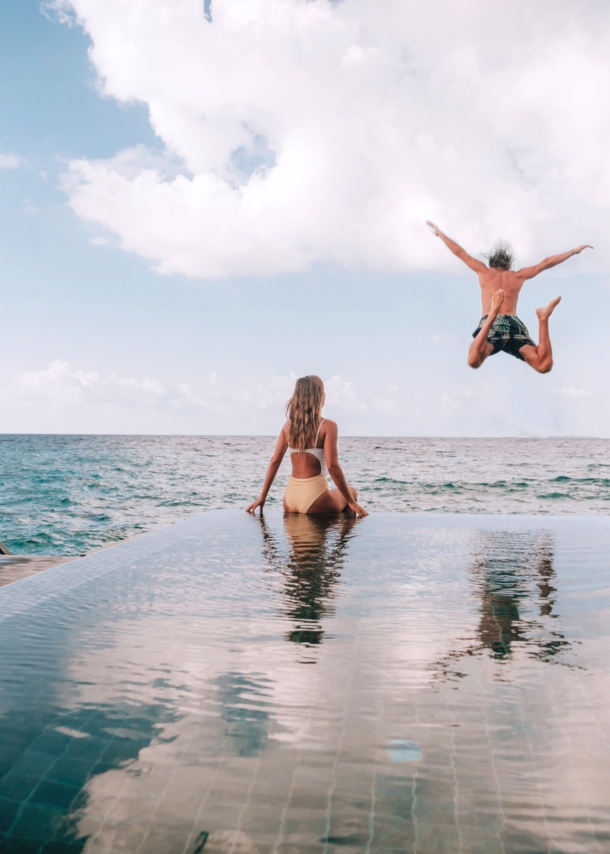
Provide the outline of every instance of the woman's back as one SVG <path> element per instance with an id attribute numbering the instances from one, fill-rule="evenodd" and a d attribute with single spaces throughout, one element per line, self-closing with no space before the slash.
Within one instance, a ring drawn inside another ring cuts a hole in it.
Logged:
<path id="1" fill-rule="evenodd" d="M 297 380 L 292 398 L 287 402 L 286 411 L 288 419 L 280 432 L 274 453 L 270 461 L 261 494 L 247 509 L 251 513 L 258 507 L 262 508 L 286 452 L 291 454 L 292 471 L 284 495 L 283 508 L 287 513 L 320 514 L 351 512 L 361 516 L 368 515 L 357 502 L 357 491 L 347 483 L 338 460 L 337 445 L 338 428 L 334 421 L 322 418 L 321 413 L 325 398 L 322 380 L 313 374 Z M 329 489 L 327 473 L 332 477 L 337 488 Z"/>
<path id="2" fill-rule="evenodd" d="M 289 447 L 287 449 L 291 456 L 292 470 L 293 477 L 304 479 L 322 474 L 328 474 L 325 460 L 324 443 L 326 431 L 323 427 L 327 420 L 321 418 L 312 447 L 302 450 Z M 289 438 L 289 423 L 287 423 L 284 428 L 288 444 L 290 445 Z"/>

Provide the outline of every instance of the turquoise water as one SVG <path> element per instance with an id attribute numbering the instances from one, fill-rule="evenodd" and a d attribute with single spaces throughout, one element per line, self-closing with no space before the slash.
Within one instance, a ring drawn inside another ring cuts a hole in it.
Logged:
<path id="1" fill-rule="evenodd" d="M 11 653 L 0 656 L 0 854 L 405 854 L 606 854 L 610 840 L 610 520 L 600 518 L 379 513 L 358 521 L 350 517 L 319 519 L 270 511 L 263 520 L 235 510 L 204 513 L 0 589 L 0 648 Z"/>
<path id="2" fill-rule="evenodd" d="M 168 524 L 202 510 L 247 506 L 258 494 L 275 439 L 270 437 L 1 436 L 0 441 L 0 541 L 15 553 L 52 554 L 78 554 Z M 349 480 L 358 487 L 363 505 L 373 511 L 586 515 L 608 514 L 610 507 L 610 440 L 576 439 L 477 439 L 340 438 L 340 457 Z M 280 504 L 289 469 L 286 461 L 270 494 L 269 508 Z"/>

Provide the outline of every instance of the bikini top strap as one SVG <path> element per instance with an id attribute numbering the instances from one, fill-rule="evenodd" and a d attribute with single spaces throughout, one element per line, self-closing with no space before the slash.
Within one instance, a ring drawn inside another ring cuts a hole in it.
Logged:
<path id="1" fill-rule="evenodd" d="M 319 436 L 321 426 L 325 419 L 321 419 L 320 423 L 319 424 L 314 443 L 314 448 L 317 448 L 317 443 Z"/>

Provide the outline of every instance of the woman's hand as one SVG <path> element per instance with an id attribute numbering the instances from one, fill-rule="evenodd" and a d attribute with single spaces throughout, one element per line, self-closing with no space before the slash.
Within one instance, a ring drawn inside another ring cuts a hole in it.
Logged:
<path id="1" fill-rule="evenodd" d="M 265 498 L 260 497 L 246 508 L 246 512 L 254 513 L 257 507 L 260 507 L 260 511 L 261 515 L 262 515 L 265 502 Z"/>
<path id="2" fill-rule="evenodd" d="M 365 517 L 369 515 L 368 512 L 363 509 L 356 501 L 352 501 L 348 503 L 348 507 L 354 512 L 356 516 L 361 517 Z"/>

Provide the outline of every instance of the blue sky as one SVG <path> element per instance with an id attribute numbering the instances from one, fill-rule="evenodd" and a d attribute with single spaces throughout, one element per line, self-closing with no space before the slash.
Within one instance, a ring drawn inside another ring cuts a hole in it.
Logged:
<path id="1" fill-rule="evenodd" d="M 206 98 L 212 85 L 224 117 L 239 79 L 222 91 L 215 78 L 194 94 L 181 76 L 168 91 L 140 82 L 108 38 L 108 23 L 125 27 L 118 2 L 108 2 L 103 20 L 89 1 L 74 3 L 81 22 L 70 26 L 32 0 L 4 0 L 0 33 L 0 156 L 19 158 L 18 166 L 0 168 L 3 334 L 0 340 L 0 431 L 11 432 L 274 433 L 281 427 L 282 407 L 295 376 L 316 372 L 329 382 L 328 409 L 344 433 L 376 435 L 610 435 L 606 374 L 610 359 L 604 345 L 610 299 L 604 251 L 598 248 L 595 262 L 579 258 L 526 286 L 519 312 L 537 338 L 534 309 L 560 292 L 565 299 L 551 321 L 557 366 L 544 378 L 502 353 L 476 373 L 466 366 L 466 349 L 480 314 L 476 280 L 428 234 L 422 221 L 430 215 L 475 253 L 497 236 L 513 240 L 523 264 L 598 236 L 591 233 L 608 198 L 561 196 L 540 177 L 533 206 L 514 213 L 523 196 L 509 196 L 518 178 L 503 176 L 506 205 L 489 203 L 484 185 L 468 189 L 460 222 L 460 184 L 428 188 L 425 163 L 410 173 L 397 159 L 387 177 L 375 173 L 379 186 L 400 187 L 400 206 L 385 189 L 370 199 L 362 150 L 335 155 L 315 195 L 296 194 L 279 218 L 266 220 L 263 196 L 260 219 L 246 219 L 238 205 L 223 224 L 223 208 L 206 210 L 200 222 L 174 205 L 180 233 L 163 242 L 174 221 L 155 194 L 142 208 L 138 178 L 152 165 L 161 175 L 152 189 L 166 197 L 178 186 L 174 175 L 183 174 L 192 194 L 199 176 L 220 175 L 232 200 L 239 183 L 248 188 L 269 186 L 275 171 L 254 158 L 261 138 L 283 169 L 297 128 L 326 126 L 330 120 L 305 107 L 288 122 L 289 109 L 274 90 L 263 104 L 257 93 L 236 107 L 235 130 L 210 119 L 196 129 L 182 102 Z M 448 120 L 437 129 L 425 115 L 418 118 L 430 133 L 452 135 L 454 174 L 473 168 L 468 140 L 460 149 L 461 126 Z M 343 67 L 351 69 L 394 49 L 380 32 L 374 47 L 343 47 Z M 528 154 L 521 141 L 519 170 L 540 170 L 536 140 Z M 144 16 L 173 8 L 160 0 L 134 0 L 133 9 Z M 386 111 L 387 134 L 414 134 Z M 346 109 L 334 133 L 354 135 L 352 114 Z M 146 40 L 182 38 L 171 22 Z M 132 51 L 142 50 L 141 82 L 150 80 L 144 47 L 132 38 Z M 573 151 L 560 154 L 573 172 L 579 164 L 577 139 Z M 318 133 L 314 155 L 323 163 L 329 146 Z M 496 139 L 489 139 L 479 155 L 494 163 Z M 277 75 L 291 72 L 291 57 L 278 56 Z M 224 1 L 209 27 L 222 34 Z M 413 51 L 421 67 L 433 68 L 436 59 Z M 122 182 L 109 203 L 105 193 L 118 174 Z M 360 0 L 351 14 L 367 19 L 367 3 Z M 345 184 L 331 185 L 347 159 Z M 226 144 L 232 175 L 219 165 Z M 314 82 L 302 98 L 318 104 Z M 325 14 L 340 14 L 322 0 L 315 0 Z M 194 4 L 182 0 L 189 15 L 199 14 Z M 131 150 L 127 168 L 115 158 Z M 333 27 L 337 21 L 328 17 L 314 26 Z M 257 115 L 265 132 L 251 131 Z M 185 43 L 184 65 L 195 47 Z M 598 121 L 589 136 L 603 133 Z"/>

